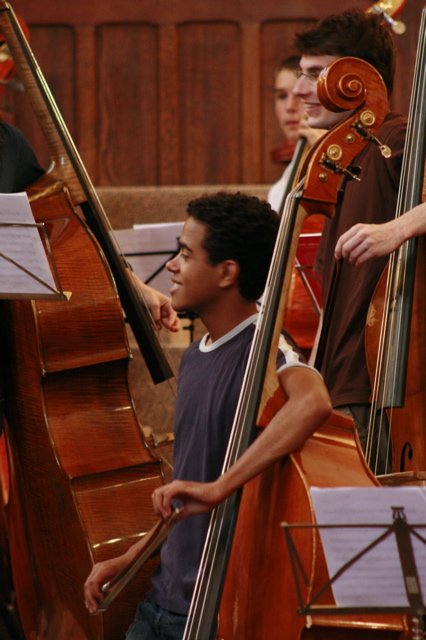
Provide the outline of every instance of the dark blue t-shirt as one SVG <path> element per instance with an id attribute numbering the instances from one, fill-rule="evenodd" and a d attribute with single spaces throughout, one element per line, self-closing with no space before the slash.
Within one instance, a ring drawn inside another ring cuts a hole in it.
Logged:
<path id="1" fill-rule="evenodd" d="M 173 478 L 202 482 L 213 481 L 220 475 L 236 410 L 255 327 L 256 314 L 246 320 L 213 344 L 206 346 L 206 335 L 201 341 L 193 342 L 183 355 L 179 372 L 174 431 L 175 437 Z M 211 513 L 185 518 L 174 526 L 162 548 L 160 564 L 154 572 L 152 577 L 153 589 L 147 596 L 164 609 L 181 614 L 188 613 Z M 287 333 L 282 337 L 277 363 L 277 370 L 303 363 L 303 358 L 297 350 Z"/>

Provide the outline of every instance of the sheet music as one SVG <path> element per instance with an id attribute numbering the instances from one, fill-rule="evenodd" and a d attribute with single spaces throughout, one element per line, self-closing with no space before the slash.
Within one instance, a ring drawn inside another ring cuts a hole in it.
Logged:
<path id="1" fill-rule="evenodd" d="M 38 228 L 34 226 L 28 227 L 15 225 L 30 224 L 34 225 L 35 222 L 26 193 L 16 193 L 12 194 L 0 194 L 0 223 L 13 223 L 12 226 L 0 226 L 0 298 L 40 297 L 56 295 L 48 289 L 48 285 L 56 290 L 56 285 L 53 278 Z M 43 282 L 39 282 L 26 273 L 20 268 L 3 257 L 11 259 L 39 278 Z"/>
<path id="2" fill-rule="evenodd" d="M 343 488 L 326 489 L 314 487 L 311 490 L 317 524 L 384 524 L 391 525 L 393 521 L 392 507 L 403 507 L 408 524 L 426 524 L 426 490 L 419 487 L 397 487 Z M 371 550 L 340 576 L 333 585 L 333 593 L 338 607 L 409 607 L 394 533 Z M 330 578 L 349 560 L 385 532 L 386 528 L 355 528 L 319 529 Z M 411 538 L 422 594 L 426 595 L 426 545 L 411 534 Z M 418 528 L 418 533 L 426 539 L 426 528 Z"/>

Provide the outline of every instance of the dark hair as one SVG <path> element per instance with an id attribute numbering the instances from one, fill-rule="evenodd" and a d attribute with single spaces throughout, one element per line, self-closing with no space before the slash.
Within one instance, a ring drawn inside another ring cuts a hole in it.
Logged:
<path id="1" fill-rule="evenodd" d="M 300 55 L 293 55 L 284 59 L 278 66 L 275 71 L 275 75 L 277 75 L 280 71 L 284 70 L 288 70 L 293 71 L 291 70 L 299 69 L 300 65 Z"/>
<path id="2" fill-rule="evenodd" d="M 318 22 L 317 25 L 303 33 L 297 33 L 294 42 L 295 48 L 303 55 L 334 55 L 340 57 L 350 56 L 359 58 L 371 64 L 381 75 L 387 88 L 388 96 L 392 93 L 396 61 L 395 63 L 396 52 L 393 39 L 386 22 L 380 14 L 374 12 L 368 13 L 357 8 L 353 8 L 338 14 L 331 15 Z"/>
<path id="3" fill-rule="evenodd" d="M 203 246 L 208 256 L 209 263 L 214 265 L 229 259 L 234 260 L 239 264 L 240 270 L 238 285 L 240 293 L 246 300 L 255 301 L 260 297 L 264 289 L 279 225 L 279 218 L 266 201 L 239 192 L 235 194 L 220 192 L 214 195 L 201 197 L 191 201 L 187 208 L 187 214 L 206 226 L 207 231 Z"/>

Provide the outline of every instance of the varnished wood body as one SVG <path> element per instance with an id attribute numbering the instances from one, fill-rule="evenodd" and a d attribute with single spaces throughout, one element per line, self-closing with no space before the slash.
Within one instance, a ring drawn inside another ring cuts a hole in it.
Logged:
<path id="1" fill-rule="evenodd" d="M 151 491 L 162 482 L 162 465 L 150 452 L 144 440 L 128 385 L 127 367 L 130 356 L 121 307 L 109 269 L 96 241 L 73 209 L 66 192 L 60 187 L 46 198 L 37 198 L 33 205 L 36 220 L 45 222 L 63 288 L 72 292 L 70 301 L 4 302 L 4 336 L 8 346 L 8 444 L 10 464 L 10 500 L 7 508 L 12 564 L 18 607 L 26 638 L 39 638 L 79 640 L 111 640 L 123 636 L 133 617 L 137 603 L 147 589 L 152 562 L 104 616 L 91 616 L 84 607 L 83 584 L 94 562 L 116 555 L 125 550 L 156 521 L 151 502 Z"/>
<path id="2" fill-rule="evenodd" d="M 280 525 L 283 521 L 292 524 L 315 524 L 315 518 L 309 491 L 309 486 L 326 487 L 340 486 L 373 487 L 379 484 L 366 465 L 360 450 L 351 420 L 335 411 L 329 419 L 307 442 L 302 449 L 269 469 L 244 488 L 237 526 L 219 616 L 218 638 L 222 640 L 353 640 L 395 640 L 403 637 L 406 631 L 403 617 L 394 615 L 358 616 L 312 616 L 312 627 L 306 618 L 297 614 L 299 604 L 284 534 Z M 302 588 L 304 604 L 329 580 L 318 534 L 312 529 L 293 529 L 292 535 L 310 582 L 309 588 Z M 319 604 L 335 604 L 330 592 L 320 599 Z"/>
<path id="3" fill-rule="evenodd" d="M 387 410 L 393 455 L 392 474 L 413 473 L 413 481 L 426 475 L 426 448 L 424 435 L 426 423 L 426 388 L 424 370 L 426 347 L 424 326 L 426 309 L 425 294 L 425 276 L 426 270 L 425 241 L 423 237 L 407 239 L 391 256 L 373 295 L 367 317 L 365 334 L 366 354 L 371 382 L 371 401 L 378 410 Z M 426 9 L 423 10 L 411 98 L 410 114 L 407 125 L 402 166 L 395 217 L 403 216 L 424 200 L 424 187 L 426 114 L 422 107 L 426 97 Z M 397 481 L 394 475 L 392 482 Z"/>
<path id="4" fill-rule="evenodd" d="M 413 481 L 416 473 L 426 472 L 426 379 L 423 374 L 426 355 L 424 320 L 426 316 L 425 280 L 426 268 L 426 254 L 425 237 L 420 237 L 418 246 L 413 305 L 411 320 L 410 337 L 406 381 L 406 393 L 403 407 L 394 407 L 386 410 L 391 428 L 392 456 L 392 473 L 414 472 Z M 386 268 L 377 286 L 370 305 L 366 328 L 366 352 L 371 381 L 374 384 L 378 353 L 381 341 L 380 334 L 383 318 L 383 311 L 386 307 L 386 293 L 388 269 Z"/>

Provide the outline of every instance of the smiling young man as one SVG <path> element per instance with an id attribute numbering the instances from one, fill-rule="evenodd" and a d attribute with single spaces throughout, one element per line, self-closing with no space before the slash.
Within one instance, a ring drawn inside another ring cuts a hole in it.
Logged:
<path id="1" fill-rule="evenodd" d="M 384 158 L 376 145 L 368 143 L 351 164 L 361 167 L 360 181 L 343 180 L 343 197 L 332 220 L 326 220 L 318 253 L 316 268 L 322 276 L 322 297 L 325 310 L 331 289 L 335 301 L 330 312 L 330 320 L 324 342 L 324 350 L 320 369 L 331 396 L 333 407 L 350 414 L 355 420 L 363 449 L 367 447 L 371 387 L 364 346 L 364 333 L 368 309 L 374 290 L 387 262 L 387 257 L 376 257 L 363 267 L 357 268 L 347 260 L 339 263 L 339 277 L 335 279 L 335 251 L 339 238 L 357 223 L 380 224 L 389 222 L 395 215 L 407 120 L 401 115 L 389 110 L 376 137 L 392 150 L 391 158 Z M 347 116 L 347 112 L 330 112 L 320 103 L 317 93 L 317 78 L 324 67 L 338 58 L 350 56 L 359 58 L 371 64 L 382 75 L 389 97 L 392 91 L 395 66 L 395 53 L 394 44 L 385 22 L 379 14 L 353 9 L 326 18 L 311 29 L 296 36 L 295 45 L 301 56 L 298 79 L 293 91 L 304 103 L 308 116 L 308 122 L 311 127 L 332 128 Z M 375 445 L 377 454 L 370 464 L 378 474 L 385 472 L 389 455 L 385 438 Z"/>
<path id="2" fill-rule="evenodd" d="M 319 374 L 304 362 L 288 334 L 283 333 L 277 356 L 277 372 L 288 400 L 262 433 L 225 474 L 221 471 L 258 315 L 256 301 L 263 292 L 278 228 L 278 217 L 267 203 L 246 195 L 221 193 L 189 202 L 187 219 L 180 240 L 180 253 L 166 265 L 172 275 L 171 297 L 174 309 L 196 311 L 209 332 L 199 341 L 192 343 L 183 355 L 180 367 L 175 415 L 174 481 L 154 491 L 153 504 L 158 515 L 167 520 L 171 513 L 173 499 L 178 499 L 182 506 L 182 519 L 174 526 L 162 548 L 160 564 L 152 575 L 152 589 L 138 607 L 135 619 L 126 636 L 127 640 L 178 640 L 182 637 L 212 509 L 237 489 L 282 457 L 300 447 L 329 414 L 331 407 L 327 392 Z M 131 547 L 123 556 L 95 565 L 85 584 L 86 605 L 93 614 L 102 598 L 99 586 L 118 575 L 145 544 L 141 541 Z"/>
<path id="3" fill-rule="evenodd" d="M 296 48 L 303 53 L 300 68 L 295 74 L 307 81 L 299 81 L 295 92 L 305 105 L 310 126 L 329 128 L 339 123 L 346 113 L 341 114 L 328 112 L 319 102 L 315 89 L 317 77 L 326 64 L 342 56 L 354 56 L 367 61 L 377 69 L 385 81 L 389 97 L 392 91 L 395 62 L 391 37 L 377 14 L 367 14 L 356 10 L 328 17 L 312 30 L 298 35 L 296 39 Z M 358 221 L 338 238 L 335 249 L 335 259 L 344 258 L 357 267 L 374 258 L 387 256 L 401 246 L 406 240 L 426 233 L 426 203 L 423 202 L 399 218 L 392 218 L 387 221 L 379 220 Z M 394 157 L 400 158 L 401 150 L 400 134 L 406 125 L 400 120 L 393 123 L 398 137 L 392 148 Z"/>

